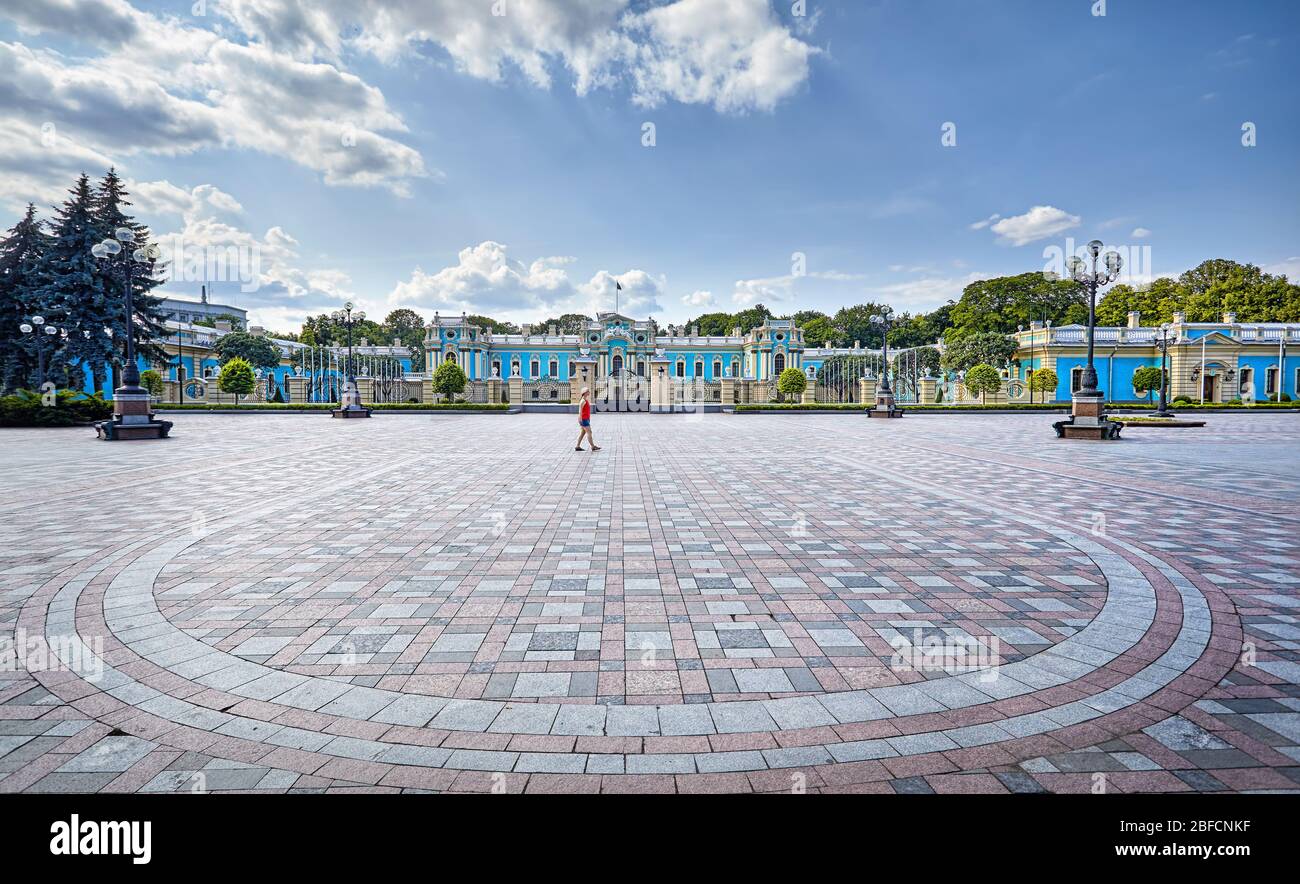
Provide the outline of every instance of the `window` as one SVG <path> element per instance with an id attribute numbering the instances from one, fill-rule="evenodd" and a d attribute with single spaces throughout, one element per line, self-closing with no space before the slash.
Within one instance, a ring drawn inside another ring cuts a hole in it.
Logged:
<path id="1" fill-rule="evenodd" d="M 732 364 L 732 377 L 737 377 L 739 374 L 739 360 L 733 357 Z"/>
<path id="2" fill-rule="evenodd" d="M 499 359 L 497 359 L 492 361 L 491 367 L 492 375 L 496 377 L 500 377 L 501 373 L 501 363 Z"/>
<path id="3" fill-rule="evenodd" d="M 1266 371 L 1266 384 L 1265 391 L 1266 395 L 1271 396 L 1275 395 L 1277 391 L 1278 373 L 1277 367 L 1269 367 Z"/>
<path id="4" fill-rule="evenodd" d="M 559 376 L 558 360 L 552 359 L 549 364 L 548 369 L 548 376 L 554 378 Z"/>
<path id="5" fill-rule="evenodd" d="M 775 354 L 773 363 L 774 369 L 773 371 L 774 375 L 779 375 L 783 370 L 784 372 L 786 362 L 784 352 Z"/>
<path id="6" fill-rule="evenodd" d="M 637 376 L 641 377 L 645 377 L 646 365 L 644 361 L 638 361 L 636 366 L 636 370 Z"/>
<path id="7" fill-rule="evenodd" d="M 676 364 L 676 376 L 680 378 L 685 377 L 685 365 L 684 361 L 678 361 Z"/>
<path id="8" fill-rule="evenodd" d="M 713 375 L 714 379 L 720 378 L 722 374 L 722 364 L 721 360 L 715 360 L 713 367 Z"/>
<path id="9" fill-rule="evenodd" d="M 576 376 L 576 370 L 577 366 L 575 362 L 571 361 L 569 363 L 569 377 L 572 378 Z"/>
<path id="10" fill-rule="evenodd" d="M 535 359 L 530 362 L 530 377 L 535 379 L 540 376 L 540 363 Z"/>
<path id="11" fill-rule="evenodd" d="M 1071 389 L 1072 393 L 1076 393 L 1082 388 L 1082 377 L 1083 369 L 1080 367 L 1074 367 L 1071 371 Z"/>
<path id="12" fill-rule="evenodd" d="M 694 368 L 694 377 L 703 377 L 704 373 L 704 365 L 703 361 L 696 361 Z"/>
<path id="13" fill-rule="evenodd" d="M 520 362 L 518 358 L 512 359 L 511 368 L 511 376 L 518 376 L 520 373 Z"/>

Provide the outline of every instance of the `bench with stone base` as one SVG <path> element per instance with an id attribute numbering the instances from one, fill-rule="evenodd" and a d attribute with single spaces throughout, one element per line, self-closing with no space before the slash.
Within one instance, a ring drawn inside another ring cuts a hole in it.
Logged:
<path id="1" fill-rule="evenodd" d="M 158 419 L 151 409 L 152 398 L 147 391 L 140 388 L 139 392 L 116 391 L 114 395 L 114 418 L 95 424 L 98 438 L 105 441 L 118 441 L 167 438 L 173 422 Z"/>

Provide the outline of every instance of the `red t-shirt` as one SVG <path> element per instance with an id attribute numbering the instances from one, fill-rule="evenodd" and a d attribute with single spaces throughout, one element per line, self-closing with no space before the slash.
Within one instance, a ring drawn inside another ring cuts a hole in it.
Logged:
<path id="1" fill-rule="evenodd" d="M 591 406 L 589 400 L 583 400 L 580 409 L 580 420 L 589 420 L 591 413 Z"/>

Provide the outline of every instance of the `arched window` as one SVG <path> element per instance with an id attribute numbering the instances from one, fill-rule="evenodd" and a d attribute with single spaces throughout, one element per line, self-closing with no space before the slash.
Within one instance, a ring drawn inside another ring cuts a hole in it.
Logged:
<path id="1" fill-rule="evenodd" d="M 537 379 L 540 375 L 540 365 L 537 359 L 533 359 L 530 363 L 530 378 Z"/>
<path id="2" fill-rule="evenodd" d="M 1083 368 L 1075 366 L 1071 371 L 1071 389 L 1072 393 L 1076 393 L 1082 388 L 1082 380 Z"/>
<path id="3" fill-rule="evenodd" d="M 548 376 L 554 378 L 558 378 L 559 374 L 558 361 L 554 358 L 552 358 L 548 367 Z"/>
<path id="4" fill-rule="evenodd" d="M 715 380 L 721 377 L 722 373 L 722 363 L 720 359 L 715 359 L 713 366 L 713 376 Z"/>
<path id="5" fill-rule="evenodd" d="M 452 362 L 456 361 L 456 355 L 455 351 L 447 351 L 445 355 L 444 362 Z"/>
<path id="6" fill-rule="evenodd" d="M 612 364 L 611 373 L 616 376 L 621 374 L 623 369 L 623 358 L 621 354 L 616 354 L 612 357 L 611 366 Z"/>
<path id="7" fill-rule="evenodd" d="M 636 365 L 636 372 L 638 377 L 644 377 L 646 372 L 646 363 L 643 361 L 638 361 Z"/>
<path id="8" fill-rule="evenodd" d="M 696 360 L 694 367 L 694 377 L 703 377 L 704 373 L 704 362 L 701 360 Z"/>
<path id="9" fill-rule="evenodd" d="M 680 378 L 685 377 L 685 365 L 684 361 L 680 360 L 676 363 L 676 376 Z"/>
<path id="10" fill-rule="evenodd" d="M 737 377 L 739 374 L 740 368 L 739 370 L 740 363 L 738 358 L 733 358 L 732 363 L 732 378 Z"/>
<path id="11" fill-rule="evenodd" d="M 520 373 L 520 362 L 517 357 L 512 359 L 511 366 L 511 376 L 518 376 Z"/>
<path id="12" fill-rule="evenodd" d="M 785 354 L 779 352 L 774 355 L 773 366 L 773 372 L 774 376 L 779 376 L 781 372 L 785 370 L 786 361 Z"/>
<path id="13" fill-rule="evenodd" d="M 499 359 L 494 359 L 491 365 L 491 369 L 493 377 L 500 377 L 501 373 L 501 363 Z"/>

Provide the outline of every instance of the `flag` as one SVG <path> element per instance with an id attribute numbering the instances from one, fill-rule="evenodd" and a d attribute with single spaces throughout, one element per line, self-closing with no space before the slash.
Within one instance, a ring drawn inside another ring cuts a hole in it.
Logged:
<path id="1" fill-rule="evenodd" d="M 621 291 L 622 287 L 620 282 L 616 281 L 616 290 Z"/>

